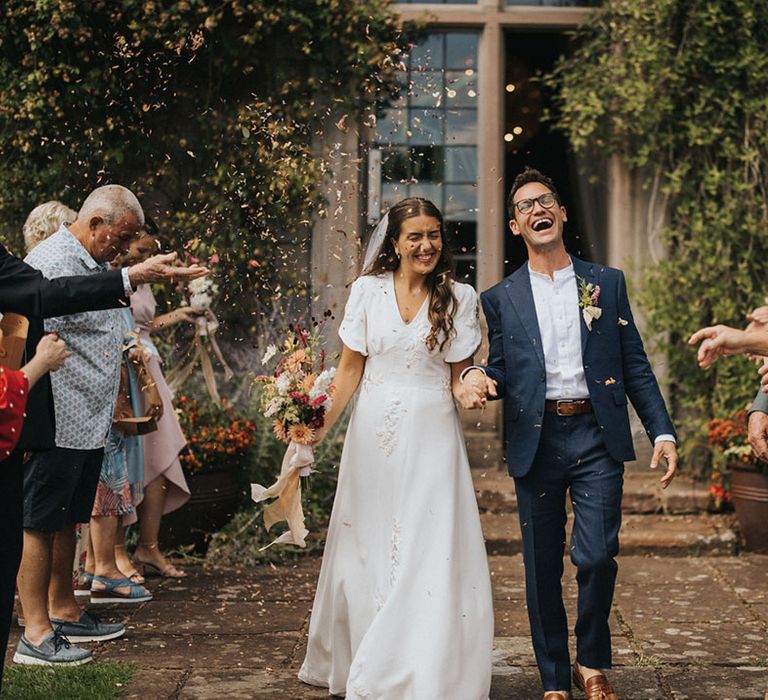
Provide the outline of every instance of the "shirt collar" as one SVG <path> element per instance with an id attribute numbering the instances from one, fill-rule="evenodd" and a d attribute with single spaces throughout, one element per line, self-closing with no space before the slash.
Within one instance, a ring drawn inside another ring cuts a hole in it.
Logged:
<path id="1" fill-rule="evenodd" d="M 109 269 L 107 263 L 100 263 L 96 261 L 77 238 L 72 234 L 63 222 L 57 232 L 57 235 L 64 237 L 72 251 L 88 270 L 97 271 L 104 271 Z"/>
<path id="2" fill-rule="evenodd" d="M 554 271 L 553 278 L 550 278 L 548 274 L 538 272 L 531 269 L 530 263 L 526 263 L 528 267 L 529 276 L 532 278 L 542 279 L 556 284 L 556 283 L 565 281 L 575 274 L 573 262 L 572 258 L 569 255 L 569 265 L 561 269 Z"/>

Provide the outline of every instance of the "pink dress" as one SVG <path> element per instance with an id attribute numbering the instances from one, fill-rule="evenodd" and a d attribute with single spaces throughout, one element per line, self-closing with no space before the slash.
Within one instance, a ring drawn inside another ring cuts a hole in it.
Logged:
<path id="1" fill-rule="evenodd" d="M 172 512 L 182 506 L 191 496 L 178 456 L 187 441 L 178 423 L 170 391 L 161 370 L 159 354 L 151 340 L 149 330 L 155 316 L 156 304 L 150 285 L 140 285 L 131 298 L 131 309 L 138 328 L 141 343 L 150 352 L 149 368 L 163 401 L 163 414 L 159 421 L 157 430 L 144 436 L 144 483 L 149 484 L 162 474 L 167 479 L 168 485 L 164 513 Z"/>

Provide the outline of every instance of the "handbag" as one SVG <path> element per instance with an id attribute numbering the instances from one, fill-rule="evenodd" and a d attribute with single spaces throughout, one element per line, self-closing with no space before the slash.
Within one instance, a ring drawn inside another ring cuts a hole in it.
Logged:
<path id="1" fill-rule="evenodd" d="M 162 398 L 150 371 L 146 354 L 134 345 L 132 345 L 125 350 L 125 360 L 121 366 L 120 385 L 113 421 L 114 427 L 127 436 L 144 435 L 157 430 L 157 422 L 163 414 L 163 405 Z M 144 408 L 144 415 L 136 416 L 131 403 L 129 370 L 128 363 L 135 373 Z"/>
<path id="2" fill-rule="evenodd" d="M 29 325 L 28 319 L 21 315 L 13 313 L 4 313 L 0 319 L 0 365 L 15 370 L 20 369 L 25 349 Z"/>

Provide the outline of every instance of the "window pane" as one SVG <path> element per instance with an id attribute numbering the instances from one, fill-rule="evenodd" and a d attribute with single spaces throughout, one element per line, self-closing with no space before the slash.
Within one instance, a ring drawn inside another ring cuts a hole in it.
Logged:
<path id="1" fill-rule="evenodd" d="M 445 98 L 443 83 L 443 71 L 412 72 L 409 94 L 410 102 L 411 106 L 439 107 Z"/>
<path id="2" fill-rule="evenodd" d="M 441 208 L 442 189 L 440 185 L 432 184 L 419 184 L 415 185 L 410 185 L 408 196 L 411 197 L 419 197 L 427 199 L 431 201 L 439 208 Z"/>
<path id="3" fill-rule="evenodd" d="M 434 70 L 439 69 L 444 67 L 444 35 L 441 33 L 427 35 L 428 36 L 412 49 L 411 54 L 410 67 L 412 71 L 426 70 L 430 69 Z"/>
<path id="4" fill-rule="evenodd" d="M 462 109 L 460 110 L 448 110 L 446 113 L 446 141 L 450 144 L 475 144 L 477 141 L 477 111 L 473 109 Z"/>
<path id="5" fill-rule="evenodd" d="M 386 212 L 390 208 L 396 203 L 402 199 L 408 196 L 407 191 L 407 185 L 396 183 L 383 183 L 382 187 L 381 206 L 382 212 Z"/>
<path id="6" fill-rule="evenodd" d="M 438 110 L 411 110 L 411 118 L 409 132 L 409 142 L 415 144 L 423 144 L 427 145 L 442 144 L 443 140 L 443 127 L 445 119 L 445 112 Z"/>
<path id="7" fill-rule="evenodd" d="M 476 221 L 477 217 L 477 191 L 475 185 L 446 185 L 445 188 L 446 195 L 445 199 L 444 218 L 449 221 Z"/>
<path id="8" fill-rule="evenodd" d="M 477 64 L 478 40 L 479 36 L 477 32 L 469 32 L 465 33 L 455 32 L 446 33 L 446 50 L 445 67 L 449 69 L 460 69 L 475 68 Z"/>
<path id="9" fill-rule="evenodd" d="M 464 71 L 445 71 L 445 89 L 446 103 L 447 107 L 476 107 L 478 94 L 477 89 L 477 73 L 471 69 Z"/>
<path id="10" fill-rule="evenodd" d="M 410 158 L 408 149 L 403 147 L 390 149 L 382 151 L 382 178 L 386 181 L 394 181 L 407 180 L 411 178 Z"/>
<path id="11" fill-rule="evenodd" d="M 411 171 L 415 179 L 420 182 L 428 181 L 441 182 L 445 181 L 445 149 L 441 146 L 418 146 L 410 149 L 410 159 L 412 167 Z"/>
<path id="12" fill-rule="evenodd" d="M 472 183 L 476 181 L 477 177 L 477 149 L 474 147 L 454 147 L 445 149 L 445 182 L 465 182 Z"/>
<path id="13" fill-rule="evenodd" d="M 401 143 L 405 141 L 406 137 L 407 110 L 390 109 L 383 111 L 378 115 L 376 129 L 376 141 L 380 143 Z"/>

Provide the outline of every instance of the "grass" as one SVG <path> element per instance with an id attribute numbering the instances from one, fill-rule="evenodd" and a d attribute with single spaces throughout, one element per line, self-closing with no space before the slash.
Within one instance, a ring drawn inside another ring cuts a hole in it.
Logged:
<path id="1" fill-rule="evenodd" d="M 99 662 L 75 667 L 53 669 L 49 667 L 13 665 L 6 667 L 3 679 L 3 687 L 0 697 L 4 700 L 108 700 L 119 697 L 134 674 L 138 667 L 132 664 Z"/>

